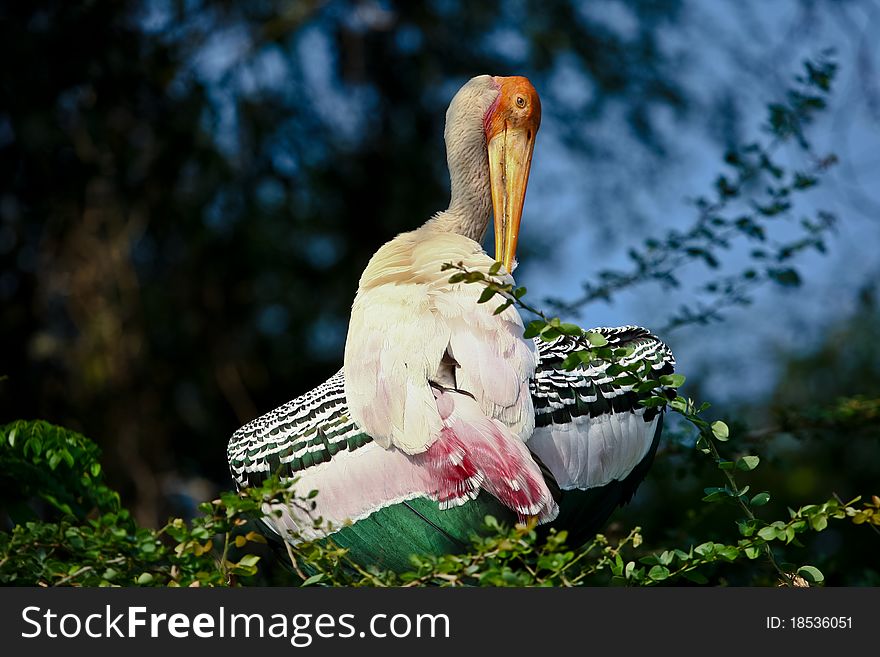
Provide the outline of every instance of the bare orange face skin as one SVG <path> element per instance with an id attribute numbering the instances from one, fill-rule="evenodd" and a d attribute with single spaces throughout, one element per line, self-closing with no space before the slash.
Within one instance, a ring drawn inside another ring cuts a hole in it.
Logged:
<path id="1" fill-rule="evenodd" d="M 498 97 L 487 112 L 484 124 L 487 142 L 496 136 L 507 127 L 524 127 L 532 130 L 532 139 L 540 126 L 541 118 L 541 105 L 539 95 L 527 77 L 519 76 L 502 77 L 496 76 L 492 79 L 498 86 L 500 92 Z"/>
<path id="2" fill-rule="evenodd" d="M 541 118 L 541 105 L 537 92 L 527 78 L 518 76 L 492 78 L 499 89 L 499 96 L 485 114 L 484 123 L 488 155 L 491 190 L 495 219 L 494 223 L 495 231 L 496 260 L 502 262 L 509 273 L 512 269 L 514 261 L 534 145 Z"/>

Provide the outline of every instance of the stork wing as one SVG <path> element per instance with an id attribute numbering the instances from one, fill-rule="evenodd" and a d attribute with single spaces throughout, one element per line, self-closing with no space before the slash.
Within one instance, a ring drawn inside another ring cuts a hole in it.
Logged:
<path id="1" fill-rule="evenodd" d="M 486 492 L 470 503 L 441 512 L 436 502 L 427 498 L 431 485 L 419 479 L 420 472 L 412 459 L 399 450 L 386 450 L 355 425 L 350 416 L 344 393 L 344 372 L 340 369 L 333 377 L 311 391 L 256 419 L 235 432 L 228 445 L 228 459 L 231 473 L 238 489 L 260 484 L 273 474 L 291 480 L 297 493 L 303 497 L 313 490 L 319 490 L 314 511 L 310 512 L 299 506 L 275 506 L 261 519 L 269 532 L 292 541 L 321 538 L 332 532 L 337 544 L 350 550 L 350 558 L 399 570 L 408 568 L 410 554 L 449 553 L 466 549 L 471 535 L 488 514 L 503 518 L 512 513 Z M 312 521 L 320 515 L 325 523 L 323 529 L 315 528 Z"/>
<path id="2" fill-rule="evenodd" d="M 353 452 L 371 442 L 373 438 L 358 430 L 350 418 L 344 393 L 344 374 L 341 368 L 335 375 L 317 387 L 241 427 L 232 436 L 228 445 L 227 454 L 231 474 L 238 489 L 259 484 L 272 475 L 290 477 L 330 460 L 341 451 Z"/>
<path id="3" fill-rule="evenodd" d="M 660 439 L 664 414 L 656 408 L 645 408 L 639 402 L 646 394 L 638 394 L 607 372 L 607 364 L 567 371 L 561 369 L 561 363 L 577 346 L 571 338 L 561 337 L 554 343 L 540 343 L 540 364 L 532 386 L 532 394 L 536 411 L 536 427 L 528 446 L 553 474 L 562 490 L 559 502 L 560 512 L 552 526 L 567 531 L 569 544 L 578 545 L 592 538 L 603 527 L 614 510 L 630 500 L 650 468 Z M 671 374 L 674 368 L 674 358 L 667 346 L 643 328 L 632 326 L 593 329 L 603 335 L 613 348 L 630 347 L 634 352 L 625 360 L 644 359 L 650 362 L 656 375 Z"/>
<path id="4" fill-rule="evenodd" d="M 546 464 L 563 490 L 597 488 L 623 479 L 656 448 L 655 437 L 659 439 L 660 410 L 639 404 L 648 394 L 639 395 L 628 385 L 619 382 L 623 375 L 613 376 L 608 373 L 609 362 L 565 372 L 561 365 L 566 356 L 579 347 L 571 337 L 562 336 L 551 343 L 539 343 L 540 363 L 532 384 L 532 395 L 535 406 L 536 427 L 528 443 L 529 448 Z M 614 328 L 602 327 L 593 330 L 602 334 L 613 348 L 629 347 L 633 350 L 631 355 L 621 360 L 620 364 L 641 360 L 649 361 L 657 376 L 674 372 L 674 358 L 666 345 L 644 328 L 632 326 Z"/>
<path id="5" fill-rule="evenodd" d="M 413 472 L 405 454 L 381 448 L 351 420 L 344 392 L 344 374 L 342 369 L 320 386 L 247 424 L 234 433 L 227 448 L 230 471 L 238 489 L 258 484 L 274 473 L 286 478 L 299 477 L 298 488 L 303 494 L 317 488 L 318 513 L 338 527 L 347 520 L 356 521 L 398 503 L 418 506 L 428 489 Z M 655 409 L 646 409 L 639 404 L 639 396 L 607 374 L 604 367 L 563 371 L 560 362 L 577 347 L 570 339 L 562 338 L 552 343 L 537 342 L 540 360 L 530 387 L 535 408 L 537 428 L 527 444 L 553 474 L 570 500 L 560 503 L 562 511 L 555 525 L 572 516 L 572 507 L 583 516 L 589 506 L 590 527 L 604 521 L 617 504 L 628 501 L 650 465 L 659 438 L 662 415 Z M 659 375 L 673 372 L 674 360 L 668 347 L 642 327 L 598 328 L 613 347 L 633 347 L 632 358 L 648 358 Z M 303 518 L 292 517 L 287 510 L 281 524 L 289 528 L 304 527 Z M 419 515 L 423 517 L 437 504 L 419 506 Z M 466 521 L 478 522 L 481 515 L 475 514 Z M 592 498 L 579 499 L 580 490 Z M 441 517 L 452 518 L 449 510 Z M 272 527 L 281 534 L 284 527 Z"/>
<path id="6" fill-rule="evenodd" d="M 319 538 L 349 523 L 358 522 L 384 507 L 427 495 L 429 488 L 422 479 L 423 475 L 408 457 L 398 450 L 385 450 L 351 420 L 344 392 L 344 372 L 340 370 L 320 386 L 247 424 L 232 435 L 227 452 L 231 474 L 238 488 L 257 485 L 273 474 L 291 480 L 297 497 L 304 498 L 313 490 L 319 491 L 313 510 L 304 505 L 277 506 L 278 515 L 268 514 L 263 519 L 264 524 L 277 535 L 294 540 Z M 315 527 L 313 521 L 319 517 L 323 519 L 322 527 Z"/>

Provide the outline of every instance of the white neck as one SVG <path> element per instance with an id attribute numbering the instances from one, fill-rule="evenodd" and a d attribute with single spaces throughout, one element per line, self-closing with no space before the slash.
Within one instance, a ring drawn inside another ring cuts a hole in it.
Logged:
<path id="1" fill-rule="evenodd" d="M 475 78 L 460 90 L 447 112 L 445 135 L 447 151 L 447 161 L 451 184 L 451 199 L 447 210 L 439 212 L 424 225 L 426 229 L 460 234 L 482 243 L 488 227 L 492 212 L 488 157 L 483 126 L 483 115 L 498 94 L 487 75 Z"/>
<path id="2" fill-rule="evenodd" d="M 425 227 L 435 230 L 460 234 L 481 243 L 485 236 L 491 216 L 492 210 L 488 163 L 485 147 L 481 145 L 478 153 L 475 157 L 463 158 L 456 162 L 451 151 L 448 156 L 451 181 L 451 199 L 447 210 L 439 212 L 427 222 Z"/>

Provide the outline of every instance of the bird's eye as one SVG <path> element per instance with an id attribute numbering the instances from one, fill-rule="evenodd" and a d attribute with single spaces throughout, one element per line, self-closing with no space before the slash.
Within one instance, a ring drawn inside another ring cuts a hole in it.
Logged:
<path id="1" fill-rule="evenodd" d="M 515 100 L 516 105 L 520 108 L 524 108 L 526 106 L 526 102 L 525 98 L 521 96 L 517 96 Z"/>

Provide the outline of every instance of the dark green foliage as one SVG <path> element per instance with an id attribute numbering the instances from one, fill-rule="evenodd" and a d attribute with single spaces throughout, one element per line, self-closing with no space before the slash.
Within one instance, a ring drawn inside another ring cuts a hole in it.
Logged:
<path id="1" fill-rule="evenodd" d="M 30 422 L 19 421 L 0 427 L 0 512 L 10 521 L 15 524 L 37 519 L 84 518 L 92 511 L 113 513 L 120 510 L 119 496 L 105 485 L 100 460 L 100 451 L 93 442 L 76 433 L 42 421 Z"/>
<path id="2" fill-rule="evenodd" d="M 174 518 L 158 531 L 138 526 L 128 510 L 120 507 L 118 494 L 106 487 L 98 460 L 99 450 L 93 442 L 76 433 L 41 421 L 18 421 L 0 428 L 0 462 L 2 469 L 4 531 L 0 532 L 0 585 L 60 585 L 93 586 L 167 585 L 180 586 L 225 584 L 255 575 L 258 555 L 246 554 L 233 561 L 231 555 L 250 543 L 266 543 L 262 535 L 247 528 L 247 519 L 258 514 L 262 501 L 280 493 L 279 484 L 252 491 L 244 498 L 230 492 L 201 506 L 201 515 L 190 523 Z"/>
<path id="3" fill-rule="evenodd" d="M 738 536 L 665 550 L 651 550 L 637 527 L 615 541 L 598 534 L 576 550 L 567 546 L 568 532 L 538 531 L 534 525 L 506 526 L 487 514 L 482 535 L 450 545 L 449 553 L 426 556 L 412 555 L 409 564 L 378 564 L 366 570 L 353 552 L 372 542 L 371 528 L 384 522 L 380 517 L 333 535 L 329 540 L 284 547 L 293 582 L 301 585 L 394 586 L 509 586 L 654 585 L 686 580 L 697 584 L 716 583 L 719 571 L 760 560 L 781 584 L 820 585 L 826 577 L 814 564 L 792 565 L 778 559 L 783 546 L 796 546 L 802 534 L 824 532 L 832 521 L 848 520 L 855 525 L 880 526 L 880 498 L 874 496 L 869 503 L 829 501 L 790 510 L 786 520 L 761 521 L 750 511 L 756 504 L 728 473 L 729 487 L 714 489 L 704 502 L 731 501 L 745 510 L 745 517 L 736 524 Z M 96 494 L 89 509 L 85 497 L 79 497 L 79 512 L 63 511 L 55 521 L 23 521 L 0 533 L 0 583 L 8 585 L 137 586 L 226 586 L 252 582 L 263 556 L 253 549 L 266 541 L 248 522 L 259 515 L 266 502 L 310 505 L 310 499 L 293 498 L 276 479 L 240 494 L 226 493 L 200 507 L 201 515 L 190 523 L 174 518 L 158 531 L 138 527 L 126 510 L 118 508 L 115 496 L 104 487 L 99 471 L 91 475 Z M 15 448 L 18 433 L 70 454 L 68 469 L 56 464 L 57 483 L 76 485 L 78 473 L 94 470 L 96 448 L 80 435 L 40 422 L 17 422 L 1 430 L 4 463 L 25 474 L 24 485 L 33 483 L 28 477 L 46 466 L 42 450 Z M 687 402 L 685 416 L 702 430 L 697 446 L 726 470 L 713 442 L 719 424 L 702 421 Z M 437 515 L 426 501 L 419 511 Z"/>

